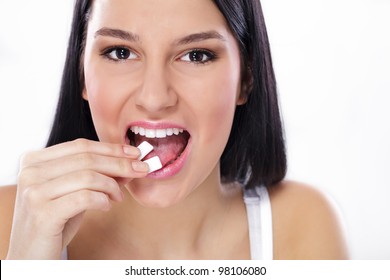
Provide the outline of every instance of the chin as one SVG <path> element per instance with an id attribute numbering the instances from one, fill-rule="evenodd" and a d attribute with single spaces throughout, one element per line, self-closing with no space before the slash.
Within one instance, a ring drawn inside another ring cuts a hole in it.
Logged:
<path id="1" fill-rule="evenodd" d="M 144 207 L 153 208 L 167 208 L 175 205 L 184 199 L 186 195 L 182 192 L 183 188 L 179 186 L 163 184 L 162 185 L 160 181 L 156 184 L 140 183 L 139 180 L 133 180 L 127 188 L 127 189 L 134 200 L 138 203 Z"/>

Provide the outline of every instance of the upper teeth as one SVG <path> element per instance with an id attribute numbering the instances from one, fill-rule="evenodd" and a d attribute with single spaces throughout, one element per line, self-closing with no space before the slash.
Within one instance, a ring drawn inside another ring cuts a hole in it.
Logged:
<path id="1" fill-rule="evenodd" d="M 165 137 L 173 135 L 173 134 L 178 135 L 179 133 L 183 133 L 183 129 L 176 128 L 158 129 L 147 129 L 142 127 L 136 126 L 131 126 L 130 129 L 134 134 L 138 134 L 147 138 L 165 138 Z"/>

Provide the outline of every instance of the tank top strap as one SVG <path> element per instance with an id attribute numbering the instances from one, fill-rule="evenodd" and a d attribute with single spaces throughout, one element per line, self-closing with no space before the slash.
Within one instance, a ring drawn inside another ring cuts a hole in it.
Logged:
<path id="1" fill-rule="evenodd" d="M 272 220 L 271 204 L 268 192 L 265 186 L 261 186 L 253 189 L 245 189 L 244 194 L 244 200 L 246 207 L 248 220 L 250 244 L 251 257 L 252 259 L 273 260 L 273 243 Z"/>
<path id="2" fill-rule="evenodd" d="M 61 260 L 68 260 L 68 256 L 67 247 L 65 247 L 62 252 L 61 255 Z"/>

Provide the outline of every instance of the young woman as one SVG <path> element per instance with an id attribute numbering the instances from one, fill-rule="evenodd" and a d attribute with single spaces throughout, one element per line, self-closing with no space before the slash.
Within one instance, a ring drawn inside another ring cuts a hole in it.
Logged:
<path id="1" fill-rule="evenodd" d="M 258 0 L 93 0 L 78 0 L 75 5 L 74 16 L 58 106 L 47 148 L 26 154 L 21 161 L 17 185 L 1 188 L 1 257 L 11 259 L 256 259 L 331 259 L 346 258 L 345 245 L 336 216 L 326 200 L 315 190 L 298 183 L 283 181 L 286 170 L 286 157 L 275 82 L 264 19 Z M 154 148 L 147 158 L 158 156 L 163 167 L 149 174 L 150 166 L 141 160 L 138 145 L 145 140 Z"/>

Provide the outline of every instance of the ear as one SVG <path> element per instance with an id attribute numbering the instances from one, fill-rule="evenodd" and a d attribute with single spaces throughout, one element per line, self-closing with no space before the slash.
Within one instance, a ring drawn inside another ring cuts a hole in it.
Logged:
<path id="1" fill-rule="evenodd" d="M 84 87 L 82 93 L 82 98 L 86 101 L 88 101 L 88 96 L 85 86 Z"/>
<path id="2" fill-rule="evenodd" d="M 241 83 L 241 87 L 239 95 L 237 99 L 237 105 L 244 105 L 247 101 L 250 94 L 253 88 L 253 77 L 252 73 L 250 69 L 248 69 L 246 73 L 245 73 Z"/>
<path id="3" fill-rule="evenodd" d="M 244 105 L 247 101 L 247 94 L 246 94 L 241 91 L 237 99 L 236 104 L 236 105 L 240 106 L 238 105 Z"/>

